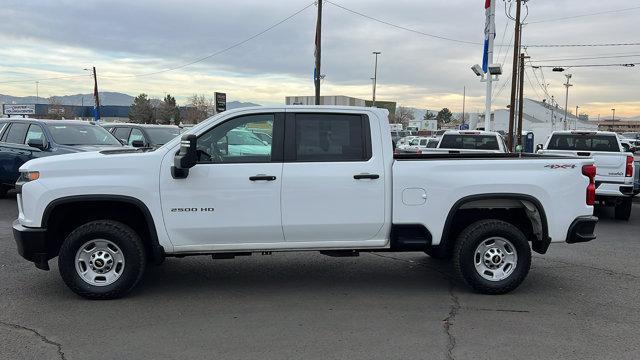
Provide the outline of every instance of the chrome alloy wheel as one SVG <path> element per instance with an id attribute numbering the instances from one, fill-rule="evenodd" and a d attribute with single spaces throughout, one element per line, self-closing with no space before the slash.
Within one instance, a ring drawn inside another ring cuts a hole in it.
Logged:
<path id="1" fill-rule="evenodd" d="M 516 267 L 518 258 L 516 249 L 510 241 L 502 237 L 491 237 L 481 242 L 476 249 L 474 255 L 474 262 L 475 268 L 478 274 L 485 279 L 491 281 L 500 281 L 506 279 L 512 274 Z"/>
<path id="2" fill-rule="evenodd" d="M 120 248 L 114 243 L 108 240 L 102 239 L 96 239 L 85 242 L 77 252 L 75 258 L 75 268 L 78 275 L 87 283 L 94 286 L 106 286 L 112 284 L 122 275 L 125 264 L 124 256 Z"/>

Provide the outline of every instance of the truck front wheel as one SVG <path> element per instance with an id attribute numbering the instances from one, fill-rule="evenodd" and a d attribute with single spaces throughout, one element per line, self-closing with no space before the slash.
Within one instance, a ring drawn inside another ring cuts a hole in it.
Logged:
<path id="1" fill-rule="evenodd" d="M 624 197 L 620 203 L 616 204 L 614 209 L 615 215 L 615 219 L 620 220 L 628 221 L 630 218 L 632 207 L 632 198 L 630 197 Z"/>
<path id="2" fill-rule="evenodd" d="M 526 237 L 518 228 L 511 224 L 500 220 L 489 219 L 476 222 L 467 227 L 458 237 L 454 250 L 453 257 L 455 269 L 468 285 L 478 292 L 486 294 L 505 294 L 517 288 L 523 281 L 529 272 L 531 261 L 531 250 Z"/>
<path id="3" fill-rule="evenodd" d="M 126 225 L 119 222 L 108 220 L 99 220 L 84 224 L 73 231 L 67 236 L 60 249 L 58 265 L 61 276 L 68 287 L 80 296 L 91 299 L 112 299 L 120 297 L 132 289 L 139 281 L 143 273 L 146 263 L 146 256 L 142 242 L 137 233 Z"/>

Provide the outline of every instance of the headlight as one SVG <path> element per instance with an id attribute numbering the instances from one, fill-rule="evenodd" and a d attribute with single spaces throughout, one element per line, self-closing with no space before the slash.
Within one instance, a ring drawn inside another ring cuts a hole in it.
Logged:
<path id="1" fill-rule="evenodd" d="M 15 185 L 15 190 L 16 188 L 17 193 L 21 193 L 22 189 L 22 186 L 26 183 L 39 179 L 40 175 L 38 171 L 27 171 L 19 173 L 21 174 L 17 181 Z"/>
<path id="2" fill-rule="evenodd" d="M 18 178 L 17 183 L 24 183 L 32 181 L 39 179 L 40 175 L 41 174 L 37 171 L 24 171 L 26 172 L 21 172 L 20 175 L 19 180 Z"/>

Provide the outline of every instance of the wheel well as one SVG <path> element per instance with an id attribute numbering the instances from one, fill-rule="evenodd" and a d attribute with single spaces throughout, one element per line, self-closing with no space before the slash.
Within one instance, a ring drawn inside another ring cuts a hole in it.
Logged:
<path id="1" fill-rule="evenodd" d="M 146 252 L 152 262 L 161 261 L 162 253 L 161 248 L 158 244 L 158 240 L 153 221 L 146 207 L 135 202 L 116 200 L 82 200 L 78 201 L 66 201 L 50 205 L 45 212 L 42 225 L 47 227 L 47 235 L 48 253 L 57 254 L 65 238 L 76 228 L 86 223 L 96 220 L 114 220 L 125 224 L 133 229 L 140 237 L 144 244 Z"/>
<path id="2" fill-rule="evenodd" d="M 509 196 L 496 198 L 484 197 L 464 199 L 455 204 L 447 218 L 439 247 L 442 252 L 447 253 L 451 251 L 458 236 L 466 227 L 477 221 L 485 219 L 495 219 L 504 221 L 512 224 L 518 228 L 532 244 L 534 251 L 541 253 L 545 253 L 549 244 L 546 216 L 540 203 L 533 198 L 522 196 Z"/>

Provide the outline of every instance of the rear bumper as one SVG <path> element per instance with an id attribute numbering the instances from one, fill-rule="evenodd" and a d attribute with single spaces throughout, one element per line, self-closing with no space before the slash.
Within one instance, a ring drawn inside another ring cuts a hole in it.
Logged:
<path id="1" fill-rule="evenodd" d="M 575 219 L 569 228 L 566 240 L 566 242 L 570 244 L 577 243 L 588 242 L 595 239 L 596 237 L 594 233 L 595 227 L 598 221 L 598 218 L 594 216 L 582 216 Z"/>
<path id="2" fill-rule="evenodd" d="M 49 270 L 48 264 L 48 260 L 52 258 L 48 252 L 46 240 L 46 229 L 38 228 L 28 228 L 21 225 L 17 219 L 13 223 L 13 232 L 18 252 L 21 256 L 27 260 L 35 263 L 36 267 L 45 270 Z"/>

